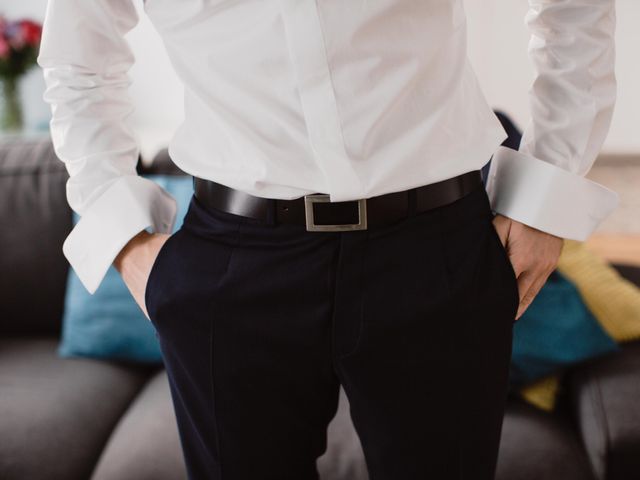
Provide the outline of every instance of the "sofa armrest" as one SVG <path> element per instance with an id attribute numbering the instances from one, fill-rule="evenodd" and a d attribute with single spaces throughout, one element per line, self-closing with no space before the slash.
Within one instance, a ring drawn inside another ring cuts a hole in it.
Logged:
<path id="1" fill-rule="evenodd" d="M 627 264 L 619 263 L 612 263 L 612 265 L 618 272 L 623 277 L 633 283 L 640 288 L 640 265 Z"/>
<path id="2" fill-rule="evenodd" d="M 622 344 L 622 351 L 588 361 L 567 372 L 566 384 L 576 423 L 597 479 L 624 480 L 637 477 L 640 467 L 640 340 Z"/>

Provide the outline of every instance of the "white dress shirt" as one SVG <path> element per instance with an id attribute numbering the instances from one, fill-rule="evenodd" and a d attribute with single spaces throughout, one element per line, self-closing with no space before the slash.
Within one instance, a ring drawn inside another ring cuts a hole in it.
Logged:
<path id="1" fill-rule="evenodd" d="M 499 146 L 507 136 L 482 93 L 467 57 L 466 19 L 461 0 L 145 0 L 144 9 L 163 40 L 170 59 L 185 88 L 184 120 L 169 144 L 170 157 L 185 172 L 263 197 L 293 199 L 313 192 L 329 193 L 331 202 L 365 198 L 436 182 L 483 166 L 494 155 L 487 187 L 493 210 L 523 223 L 565 238 L 584 240 L 618 203 L 616 193 L 585 178 L 607 134 L 615 100 L 614 53 L 614 0 L 531 0 L 527 20 L 532 33 L 529 52 L 537 73 L 531 92 L 531 116 L 519 152 Z M 81 217 L 63 244 L 64 254 L 89 292 L 94 293 L 119 250 L 137 233 L 150 226 L 154 232 L 171 233 L 176 218 L 176 200 L 155 183 L 135 173 L 139 147 L 126 120 L 133 108 L 127 91 L 133 55 L 123 36 L 139 21 L 133 0 L 48 0 L 39 59 L 47 87 L 43 98 L 53 107 L 50 128 L 55 150 L 70 174 L 66 191 L 69 204 Z"/>

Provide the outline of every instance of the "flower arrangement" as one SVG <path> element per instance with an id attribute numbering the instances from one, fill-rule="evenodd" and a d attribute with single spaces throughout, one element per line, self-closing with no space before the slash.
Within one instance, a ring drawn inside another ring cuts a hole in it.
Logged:
<path id="1" fill-rule="evenodd" d="M 16 130 L 22 128 L 22 114 L 18 92 L 18 79 L 36 63 L 42 31 L 42 25 L 30 19 L 23 19 L 15 21 L 8 21 L 4 16 L 0 14 L 0 82 L 2 89 L 0 93 L 0 129 L 7 130 Z"/>

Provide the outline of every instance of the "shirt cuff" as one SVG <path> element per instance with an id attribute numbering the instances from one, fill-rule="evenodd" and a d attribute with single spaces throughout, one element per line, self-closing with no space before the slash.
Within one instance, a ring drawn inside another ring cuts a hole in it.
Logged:
<path id="1" fill-rule="evenodd" d="M 177 203 L 174 197 L 152 180 L 136 175 L 123 175 L 98 197 L 83 214 L 63 243 L 62 249 L 65 256 L 83 284 L 90 294 L 94 294 L 110 266 L 117 255 L 130 239 L 145 228 L 151 226 L 156 233 L 171 233 L 177 213 Z"/>
<path id="2" fill-rule="evenodd" d="M 525 153 L 502 146 L 497 149 L 492 159 L 486 185 L 492 211 L 532 227 L 559 237 L 581 241 L 585 241 L 601 222 L 605 218 L 616 208 L 619 198 L 616 192 L 605 187 L 582 176 L 575 174 Z"/>

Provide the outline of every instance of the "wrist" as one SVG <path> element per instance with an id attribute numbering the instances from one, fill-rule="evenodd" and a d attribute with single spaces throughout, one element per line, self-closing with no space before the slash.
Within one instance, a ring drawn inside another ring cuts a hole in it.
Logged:
<path id="1" fill-rule="evenodd" d="M 131 251 L 135 250 L 137 246 L 145 242 L 152 234 L 145 229 L 143 229 L 131 238 L 123 247 L 115 258 L 113 263 L 115 268 L 121 273 L 125 260 Z"/>

